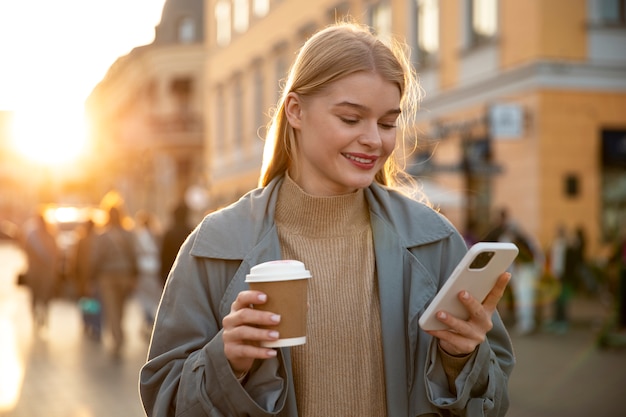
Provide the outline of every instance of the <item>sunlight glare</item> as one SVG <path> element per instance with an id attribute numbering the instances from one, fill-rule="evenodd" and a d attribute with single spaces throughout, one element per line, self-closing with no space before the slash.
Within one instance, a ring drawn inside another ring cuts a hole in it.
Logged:
<path id="1" fill-rule="evenodd" d="M 77 159 L 85 151 L 87 138 L 85 115 L 78 112 L 55 112 L 51 110 L 43 111 L 27 111 L 19 110 L 14 113 L 12 134 L 13 144 L 16 150 L 27 158 L 34 162 L 49 166 L 61 165 Z"/>
<path id="2" fill-rule="evenodd" d="M 25 326 L 26 320 L 30 321 L 30 313 L 27 294 L 15 285 L 15 278 L 19 272 L 24 271 L 28 263 L 24 253 L 18 244 L 1 244 L 0 249 L 0 260 L 3 260 L 0 269 L 0 415 L 4 416 L 6 412 L 10 413 L 19 400 L 25 374 L 24 359 L 30 347 L 30 326 Z"/>
<path id="3" fill-rule="evenodd" d="M 14 407 L 18 400 L 21 389 L 24 376 L 24 368 L 16 345 L 14 325 L 4 314 L 0 316 L 0 332 L 3 336 L 0 346 L 0 369 L 3 370 L 0 377 L 0 412 L 9 411 Z"/>

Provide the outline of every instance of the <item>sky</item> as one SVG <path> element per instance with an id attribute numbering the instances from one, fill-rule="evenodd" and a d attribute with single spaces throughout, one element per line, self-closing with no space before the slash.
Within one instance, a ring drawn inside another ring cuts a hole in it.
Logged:
<path id="1" fill-rule="evenodd" d="M 35 136 L 35 132 L 27 133 L 44 118 L 50 123 L 66 126 L 73 124 L 80 125 L 85 100 L 97 83 L 103 79 L 107 70 L 117 58 L 128 53 L 135 47 L 151 43 L 154 38 L 154 28 L 159 22 L 165 0 L 0 0 L 0 110 L 14 111 L 21 127 L 19 143 L 27 148 L 28 136 Z"/>

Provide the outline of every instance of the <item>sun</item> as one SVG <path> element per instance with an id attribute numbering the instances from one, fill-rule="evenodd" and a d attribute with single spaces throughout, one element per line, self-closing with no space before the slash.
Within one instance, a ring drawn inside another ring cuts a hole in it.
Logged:
<path id="1" fill-rule="evenodd" d="M 46 166 L 57 166 L 66 164 L 75 160 L 85 152 L 87 141 L 87 131 L 84 113 L 80 111 L 72 112 L 65 110 L 61 111 L 53 108 L 42 110 L 16 110 L 13 116 L 12 135 L 13 147 L 26 158 L 36 163 Z"/>

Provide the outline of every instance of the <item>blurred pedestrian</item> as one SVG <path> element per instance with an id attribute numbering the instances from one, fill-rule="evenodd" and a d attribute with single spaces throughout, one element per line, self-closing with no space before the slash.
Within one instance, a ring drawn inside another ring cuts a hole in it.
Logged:
<path id="1" fill-rule="evenodd" d="M 617 332 L 622 333 L 626 333 L 626 225 L 622 227 L 619 235 L 614 244 L 612 253 L 609 259 L 610 263 L 616 266 L 617 276 L 617 293 L 615 298 L 616 300 L 616 324 Z"/>
<path id="2" fill-rule="evenodd" d="M 508 225 L 509 217 L 509 211 L 507 207 L 502 207 L 492 213 L 491 220 L 491 225 L 485 235 L 480 240 L 490 242 L 498 242 Z M 509 317 L 515 317 L 515 307 L 513 291 L 513 285 L 508 285 L 505 290 L 498 309 L 504 313 L 507 320 L 507 322 Z M 508 269 L 509 274 L 513 272 L 513 264 Z"/>
<path id="3" fill-rule="evenodd" d="M 471 316 L 464 320 L 440 310 L 437 316 L 447 330 L 425 331 L 418 326 L 419 316 L 467 251 L 463 238 L 444 216 L 399 191 L 398 131 L 415 113 L 418 86 L 404 49 L 380 41 L 367 27 L 343 23 L 330 26 L 311 36 L 297 55 L 269 130 L 259 187 L 228 207 L 209 214 L 184 242 L 167 282 L 156 321 L 147 362 L 141 370 L 140 391 L 147 416 L 319 416 L 400 417 L 424 415 L 504 416 L 508 407 L 507 381 L 514 361 L 510 339 L 495 309 L 510 276 L 503 272 L 484 302 L 460 291 L 459 298 Z M 267 294 L 250 290 L 244 279 L 252 266 L 267 260 L 300 259 L 311 271 L 306 344 L 274 349 L 259 344 L 279 338 L 278 332 L 258 327 L 275 325 L 281 317 L 253 307 L 266 302 Z"/>
<path id="4" fill-rule="evenodd" d="M 516 332 L 521 335 L 526 335 L 536 331 L 536 304 L 537 300 L 536 293 L 537 285 L 544 266 L 544 257 L 535 240 L 524 231 L 518 225 L 510 216 L 508 209 L 504 208 L 499 211 L 499 215 L 497 223 L 487 235 L 485 240 L 489 241 L 512 242 L 520 249 L 518 255 L 509 269 L 512 275 L 511 282 L 511 289 L 516 326 Z"/>
<path id="5" fill-rule="evenodd" d="M 173 265 L 179 250 L 182 244 L 192 231 L 191 227 L 188 223 L 188 208 L 184 202 L 178 205 L 172 213 L 170 225 L 166 230 L 163 236 L 161 248 L 161 254 L 160 265 L 162 285 L 166 282 L 168 275 Z"/>
<path id="6" fill-rule="evenodd" d="M 499 241 L 500 237 L 505 233 L 509 226 L 510 217 L 508 208 L 504 207 L 498 210 L 495 215 L 495 219 L 493 220 L 493 224 L 485 236 L 482 240 L 490 242 L 495 242 Z"/>
<path id="7" fill-rule="evenodd" d="M 37 331 L 45 331 L 48 325 L 49 304 L 54 295 L 58 283 L 59 277 L 60 251 L 50 226 L 42 213 L 38 213 L 26 226 L 23 245 L 27 260 L 26 284 L 30 290 L 31 296 L 31 308 L 34 326 Z"/>
<path id="8" fill-rule="evenodd" d="M 122 226 L 122 214 L 120 208 L 114 206 L 109 209 L 109 218 L 104 230 L 95 241 L 92 257 L 92 267 L 97 277 L 103 303 L 104 323 L 112 337 L 114 356 L 119 356 L 124 342 L 124 332 L 122 326 L 125 310 L 125 304 L 136 288 L 138 276 L 138 265 L 135 241 L 133 233 Z"/>
<path id="9" fill-rule="evenodd" d="M 479 240 L 477 232 L 477 225 L 475 221 L 470 220 L 463 234 L 463 237 L 465 241 L 468 248 L 479 242 Z"/>
<path id="10" fill-rule="evenodd" d="M 568 243 L 567 228 L 563 225 L 558 225 L 555 235 L 550 246 L 549 261 L 551 274 L 560 281 L 564 276 L 566 261 L 566 254 Z"/>
<path id="11" fill-rule="evenodd" d="M 550 269 L 553 276 L 560 283 L 560 290 L 554 302 L 554 312 L 553 319 L 548 325 L 548 330 L 560 333 L 564 333 L 568 330 L 569 324 L 569 305 L 574 289 L 574 276 L 576 272 L 575 255 L 574 256 L 575 237 L 567 232 L 566 226 L 560 225 L 551 246 L 550 257 Z"/>
<path id="12" fill-rule="evenodd" d="M 135 294 L 139 303 L 142 308 L 144 317 L 144 323 L 143 330 L 148 338 L 151 332 L 162 290 L 160 271 L 160 246 L 159 235 L 154 216 L 146 211 L 139 211 L 136 216 L 136 226 L 134 231 L 137 242 L 137 249 L 139 276 Z"/>
<path id="13" fill-rule="evenodd" d="M 596 294 L 599 290 L 599 284 L 595 275 L 591 269 L 587 255 L 587 239 L 585 231 L 582 226 L 576 227 L 572 242 L 572 253 L 575 272 L 575 289 L 586 292 L 588 294 Z"/>
<path id="14" fill-rule="evenodd" d="M 543 266 L 543 259 L 534 241 L 527 235 L 513 224 L 511 224 L 509 229 L 503 236 L 502 241 L 509 241 L 515 243 L 519 250 L 519 253 L 513 264 L 512 281 L 514 299 L 516 315 L 516 329 L 518 334 L 522 335 L 529 334 L 535 331 L 536 327 L 536 291 L 537 285 Z"/>
<path id="15" fill-rule="evenodd" d="M 74 271 L 79 299 L 79 306 L 81 310 L 84 330 L 86 335 L 91 338 L 99 341 L 101 337 L 102 317 L 102 306 L 101 293 L 98 282 L 94 274 L 91 257 L 94 250 L 94 243 L 97 237 L 94 221 L 89 218 L 82 226 L 79 231 L 79 235 L 75 249 L 73 258 L 74 262 Z"/>

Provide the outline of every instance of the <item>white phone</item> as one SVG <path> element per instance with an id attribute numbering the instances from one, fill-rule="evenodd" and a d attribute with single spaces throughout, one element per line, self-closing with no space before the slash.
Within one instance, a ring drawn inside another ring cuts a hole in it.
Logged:
<path id="1" fill-rule="evenodd" d="M 506 271 L 518 254 L 518 248 L 514 243 L 492 242 L 478 242 L 471 247 L 453 271 L 449 278 L 438 292 L 419 320 L 419 324 L 423 330 L 442 330 L 448 327 L 434 316 L 439 311 L 444 311 L 458 318 L 465 320 L 470 317 L 466 308 L 458 299 L 459 291 L 466 290 L 476 298 L 482 302 L 493 287 L 499 276 Z"/>

